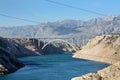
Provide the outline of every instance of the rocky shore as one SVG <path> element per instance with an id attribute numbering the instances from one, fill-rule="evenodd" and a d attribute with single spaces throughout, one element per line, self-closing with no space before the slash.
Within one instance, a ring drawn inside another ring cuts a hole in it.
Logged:
<path id="1" fill-rule="evenodd" d="M 84 75 L 80 77 L 76 77 L 71 79 L 72 80 L 120 80 L 120 62 L 118 62 L 110 66 L 99 71 L 95 73 L 91 73 Z"/>
<path id="2" fill-rule="evenodd" d="M 113 64 L 111 65 L 110 66 L 95 73 L 91 73 L 84 75 L 80 77 L 76 77 L 71 79 L 72 80 L 120 80 L 120 42 L 119 44 L 120 40 L 120 34 L 109 34 L 111 35 L 98 36 L 90 40 L 86 45 L 81 48 L 81 50 L 80 50 L 75 53 L 74 53 L 73 57 L 76 58 L 91 60 L 102 62 L 108 63 L 109 64 Z"/>

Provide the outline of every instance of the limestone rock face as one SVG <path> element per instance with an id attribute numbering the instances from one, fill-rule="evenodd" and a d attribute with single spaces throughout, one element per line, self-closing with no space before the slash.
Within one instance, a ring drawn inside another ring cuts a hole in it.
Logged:
<path id="1" fill-rule="evenodd" d="M 76 77 L 71 79 L 72 80 L 120 80 L 120 62 L 118 62 L 110 66 L 95 73 L 91 73 L 84 75 L 80 77 Z"/>
<path id="2" fill-rule="evenodd" d="M 81 48 L 81 50 L 80 50 L 75 53 L 74 53 L 73 57 L 77 58 L 81 58 L 91 60 L 99 61 L 108 63 L 112 64 L 118 62 L 116 61 L 120 61 L 120 35 L 118 34 L 109 34 L 111 35 L 98 36 L 90 40 L 86 45 Z"/>

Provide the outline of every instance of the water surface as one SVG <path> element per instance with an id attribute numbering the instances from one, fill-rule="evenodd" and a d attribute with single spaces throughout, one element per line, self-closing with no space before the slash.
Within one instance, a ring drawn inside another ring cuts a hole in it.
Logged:
<path id="1" fill-rule="evenodd" d="M 74 77 L 83 75 L 90 72 L 96 72 L 96 71 L 101 69 L 109 65 L 106 65 L 108 64 L 97 62 L 87 60 L 77 59 L 72 58 L 72 54 L 55 54 L 53 55 L 47 55 L 31 57 L 23 58 L 19 59 L 22 60 L 26 66 L 17 71 L 17 72 L 10 74 L 2 76 L 0 76 L 0 80 L 69 80 Z"/>

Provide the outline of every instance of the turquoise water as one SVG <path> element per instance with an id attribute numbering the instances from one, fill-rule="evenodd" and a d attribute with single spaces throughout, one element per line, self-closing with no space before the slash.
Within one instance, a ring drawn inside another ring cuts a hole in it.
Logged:
<path id="1" fill-rule="evenodd" d="M 76 59 L 72 58 L 72 54 L 56 54 L 54 55 L 47 55 L 31 57 L 23 58 L 19 59 L 22 60 L 26 66 L 17 71 L 17 72 L 10 74 L 2 76 L 0 76 L 0 80 L 69 80 L 74 77 L 83 75 L 84 74 L 91 72 L 94 72 L 103 68 L 109 65 L 106 64 L 92 61 L 91 61 L 79 59 Z"/>

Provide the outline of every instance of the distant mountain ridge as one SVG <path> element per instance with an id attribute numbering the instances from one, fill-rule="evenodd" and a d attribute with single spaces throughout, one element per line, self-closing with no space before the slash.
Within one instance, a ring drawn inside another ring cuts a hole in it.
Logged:
<path id="1" fill-rule="evenodd" d="M 114 33 L 119 33 L 120 31 L 120 16 L 107 16 L 109 17 L 101 18 L 94 18 L 90 20 L 86 21 L 76 20 L 66 20 L 54 22 L 42 23 L 38 25 L 25 26 L 13 27 L 0 27 L 0 36 L 5 37 L 10 37 L 8 38 L 12 37 L 19 38 L 24 37 L 33 38 L 50 37 L 73 37 L 90 38 L 98 35 Z"/>

